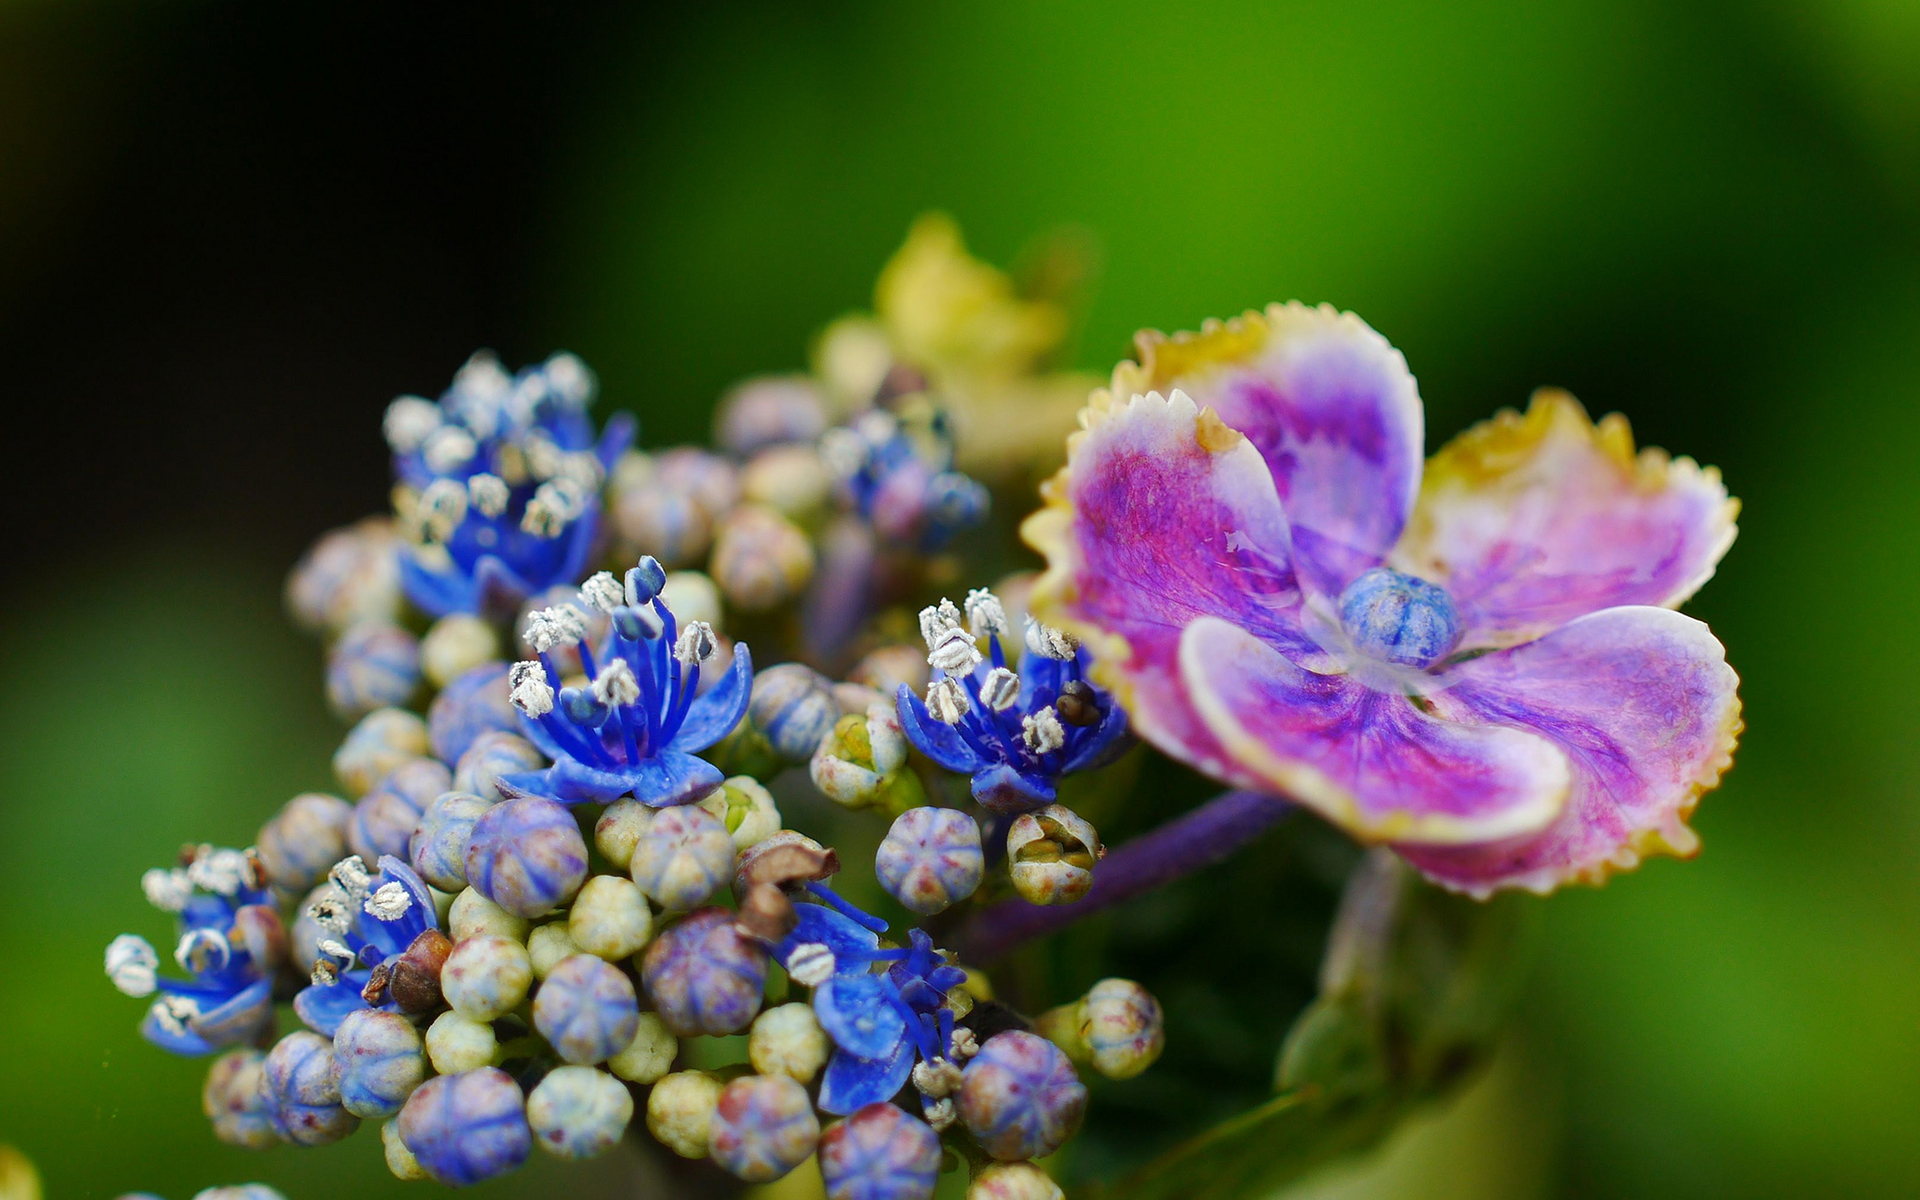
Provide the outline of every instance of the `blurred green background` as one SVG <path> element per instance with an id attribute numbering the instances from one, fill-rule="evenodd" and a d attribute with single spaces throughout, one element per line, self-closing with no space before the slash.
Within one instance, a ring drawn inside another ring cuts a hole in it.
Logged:
<path id="1" fill-rule="evenodd" d="M 339 729 L 320 704 L 318 654 L 279 615 L 279 577 L 308 538 L 384 502 L 377 412 L 396 391 L 436 389 L 475 344 L 518 362 L 564 345 L 598 368 L 609 403 L 637 410 L 653 445 L 703 437 L 711 401 L 737 375 L 800 365 L 811 330 L 868 299 L 873 275 L 920 210 L 950 210 L 985 257 L 1006 262 L 1030 235 L 1066 224 L 1092 233 L 1105 262 L 1075 357 L 1104 371 L 1140 325 L 1174 328 L 1294 296 L 1354 309 L 1403 349 L 1421 383 L 1433 442 L 1548 383 L 1631 418 L 1641 439 L 1719 465 L 1744 505 L 1741 540 L 1691 610 L 1712 623 L 1744 678 L 1748 732 L 1734 772 L 1698 813 L 1705 853 L 1547 901 L 1543 952 L 1511 1050 L 1463 1103 L 1419 1121 L 1378 1160 L 1319 1180 L 1311 1196 L 1913 1196 L 1920 1187 L 1920 737 L 1909 679 L 1920 657 L 1920 6 L 1909 0 L 1677 4 L 1645 0 L 1148 4 L 709 5 L 667 15 L 588 9 L 536 20 L 507 7 L 271 13 L 236 4 L 35 3 L 0 3 L 0 346 L 7 354 L 9 539 L 0 640 L 0 912 L 0 1135 L 38 1162 L 53 1197 L 101 1197 L 263 1178 L 292 1197 L 389 1193 L 376 1138 L 259 1157 L 215 1145 L 196 1109 L 200 1066 L 168 1059 L 136 1039 L 138 1010 L 100 977 L 100 948 L 117 932 L 162 933 L 136 878 L 186 839 L 241 843 L 288 794 L 322 785 Z M 489 1194 L 544 1194 L 587 1178 L 542 1161 Z M 616 1159 L 591 1178 L 620 1181 L 646 1168 Z"/>

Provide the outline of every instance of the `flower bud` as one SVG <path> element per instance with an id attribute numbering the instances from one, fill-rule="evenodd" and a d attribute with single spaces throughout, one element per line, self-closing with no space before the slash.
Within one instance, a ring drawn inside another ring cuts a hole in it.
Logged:
<path id="1" fill-rule="evenodd" d="M 492 1021 L 513 1010 L 524 1000 L 533 981 L 532 963 L 526 947 L 519 942 L 502 937 L 483 936 L 459 941 L 447 959 L 441 975 L 442 989 L 447 1003 L 453 1010 L 474 1021 Z"/>
<path id="2" fill-rule="evenodd" d="M 771 793 L 758 780 L 746 775 L 738 775 L 728 779 L 699 803 L 699 807 L 720 820 L 728 830 L 736 851 L 743 851 L 761 842 L 781 828 L 782 819 Z"/>
<path id="3" fill-rule="evenodd" d="M 629 1082 L 645 1085 L 654 1083 L 667 1074 L 678 1051 L 678 1041 L 655 1013 L 642 1012 L 639 1016 L 634 1037 L 626 1047 L 607 1060 L 606 1067 L 616 1076 Z"/>
<path id="4" fill-rule="evenodd" d="M 1111 1079 L 1127 1079 L 1139 1074 L 1156 1061 L 1164 1047 L 1164 1017 L 1158 1001 L 1136 982 L 1111 977 L 1098 982 L 1079 1003 L 1078 1035 L 1095 1070 Z"/>
<path id="5" fill-rule="evenodd" d="M 811 779 L 821 792 L 838 803 L 855 808 L 902 799 L 901 793 L 913 791 L 918 778 L 902 772 L 907 746 L 896 711 L 890 703 L 870 705 L 865 714 L 841 717 L 820 743 L 809 763 Z"/>
<path id="6" fill-rule="evenodd" d="M 634 1107 L 632 1095 L 619 1081 L 602 1071 L 587 1066 L 569 1065 L 555 1068 L 528 1094 L 526 1115 L 537 1145 L 563 1159 L 583 1159 L 596 1156 L 616 1146 L 631 1120 Z"/>
<path id="7" fill-rule="evenodd" d="M 382 707 L 405 705 L 420 685 L 419 643 L 413 635 L 394 625 L 379 621 L 363 621 L 344 632 L 329 651 L 326 672 L 327 696 L 332 709 L 343 718 L 355 719 Z"/>
<path id="8" fill-rule="evenodd" d="M 876 878 L 890 894 L 909 910 L 924 916 L 937 913 L 972 894 L 984 875 L 984 857 L 979 828 L 973 818 L 957 810 L 923 806 L 908 810 L 896 818 L 878 849 L 875 864 Z"/>
<path id="9" fill-rule="evenodd" d="M 1031 903 L 1045 905 L 1072 903 L 1084 897 L 1092 885 L 1094 863 L 1106 853 L 1091 825 L 1070 810 L 1056 803 L 1034 813 L 1021 814 L 1009 829 L 1006 842 L 1010 876 L 1018 894 Z"/>
<path id="10" fill-rule="evenodd" d="M 409 854 L 408 843 L 426 805 L 451 786 L 451 776 L 445 766 L 430 757 L 419 757 L 402 762 L 357 802 L 346 832 L 349 849 L 370 864 L 386 854 L 404 858 Z"/>
<path id="11" fill-rule="evenodd" d="M 268 1052 L 262 1064 L 261 1088 L 272 1127 L 282 1139 L 297 1145 L 314 1146 L 335 1142 L 353 1133 L 361 1119 L 344 1109 L 334 1074 L 334 1055 L 331 1043 L 320 1035 L 304 1030 L 287 1035 Z"/>
<path id="12" fill-rule="evenodd" d="M 403 761 L 428 754 L 430 745 L 426 723 L 417 715 L 398 708 L 385 708 L 369 713 L 355 725 L 332 758 L 333 770 L 350 797 L 362 796 Z"/>
<path id="13" fill-rule="evenodd" d="M 1032 1163 L 1024 1162 L 993 1163 L 975 1175 L 966 1193 L 965 1200 L 1064 1200 L 1064 1192 L 1043 1170 Z"/>
<path id="14" fill-rule="evenodd" d="M 529 924 L 526 920 L 507 912 L 469 886 L 456 896 L 448 916 L 449 935 L 455 943 L 482 936 L 496 936 L 520 942 L 527 937 Z"/>
<path id="15" fill-rule="evenodd" d="M 447 763 L 457 763 L 481 735 L 488 732 L 519 733 L 519 714 L 510 701 L 510 664 L 494 661 L 475 666 L 456 677 L 437 694 L 428 708 L 427 721 L 434 756 Z"/>
<path id="16" fill-rule="evenodd" d="M 396 536 L 390 519 L 374 517 L 326 533 L 301 557 L 286 581 L 285 600 L 297 624 L 312 633 L 338 632 L 366 620 L 391 623 L 399 617 L 402 606 Z"/>
<path id="17" fill-rule="evenodd" d="M 265 1149 L 277 1143 L 263 1083 L 264 1053 L 248 1048 L 233 1050 L 219 1056 L 212 1062 L 202 1092 L 203 1111 L 212 1124 L 215 1135 L 221 1142 L 250 1149 Z"/>
<path id="18" fill-rule="evenodd" d="M 818 1160 L 828 1200 L 932 1200 L 943 1153 L 939 1138 L 929 1126 L 890 1103 L 878 1101 L 825 1128 L 818 1143 Z"/>
<path id="19" fill-rule="evenodd" d="M 381 1125 L 381 1138 L 384 1158 L 390 1172 L 396 1179 L 403 1181 L 423 1181 L 431 1178 L 401 1138 L 398 1122 L 389 1120 Z"/>
<path id="20" fill-rule="evenodd" d="M 706 623 L 717 629 L 721 627 L 723 613 L 720 591 L 713 580 L 703 572 L 692 570 L 682 570 L 669 573 L 660 589 L 660 598 L 675 615 L 681 627 L 697 621 Z"/>
<path id="21" fill-rule="evenodd" d="M 652 934 L 652 913 L 640 888 L 629 879 L 610 875 L 591 877 L 576 898 L 570 910 L 566 926 L 571 940 L 579 950 L 613 962 L 634 955 L 644 947 Z"/>
<path id="22" fill-rule="evenodd" d="M 754 1021 L 749 1034 L 748 1055 L 753 1068 L 762 1075 L 785 1075 L 804 1085 L 811 1083 L 828 1059 L 832 1046 L 809 1003 L 792 1002 L 764 1011 Z"/>
<path id="23" fill-rule="evenodd" d="M 466 862 L 467 876 L 476 890 L 512 914 L 528 918 L 539 916 L 570 900 L 586 878 L 587 850 L 572 811 L 548 799 L 528 797 L 500 803 L 481 815 L 471 831 Z"/>
<path id="24" fill-rule="evenodd" d="M 848 674 L 849 681 L 867 686 L 887 697 L 895 696 L 902 685 L 917 693 L 924 691 L 929 681 L 929 669 L 924 651 L 908 644 L 892 644 L 877 648 L 866 655 Z"/>
<path id="25" fill-rule="evenodd" d="M 834 482 L 813 445 L 788 445 L 769 448 L 757 454 L 747 464 L 741 474 L 743 496 L 748 502 L 762 505 L 789 518 L 803 519 L 823 508 L 830 496 Z"/>
<path id="26" fill-rule="evenodd" d="M 425 677 L 436 687 L 445 687 L 454 679 L 469 670 L 499 658 L 501 649 L 498 635 L 490 622 L 472 614 L 454 613 L 441 618 L 430 628 L 420 643 L 420 664 Z"/>
<path id="27" fill-rule="evenodd" d="M 343 1108 L 361 1118 L 383 1119 L 397 1113 L 413 1090 L 424 1080 L 426 1064 L 421 1036 L 410 1021 L 397 1013 L 359 1008 L 343 1018 L 334 1036 L 335 1074 Z"/>
<path id="28" fill-rule="evenodd" d="M 725 883 L 734 864 L 735 846 L 725 826 L 711 814 L 698 806 L 687 805 L 659 810 L 635 845 L 630 863 L 632 878 L 647 895 L 667 910 L 689 910 L 701 904 Z"/>
<path id="29" fill-rule="evenodd" d="M 497 786 L 501 776 L 536 770 L 545 765 L 546 759 L 528 740 L 516 734 L 498 730 L 489 730 L 479 734 L 457 760 L 453 782 L 454 789 L 490 800 L 500 800 L 510 798 Z"/>
<path id="30" fill-rule="evenodd" d="M 490 1024 L 472 1019 L 453 1011 L 448 1011 L 435 1018 L 424 1038 L 425 1049 L 436 1073 L 440 1075 L 451 1075 L 495 1065 L 499 1047 L 496 1034 Z"/>
<path id="31" fill-rule="evenodd" d="M 829 681 L 811 668 L 799 663 L 780 664 L 755 674 L 749 711 L 749 723 L 767 739 L 776 753 L 789 765 L 807 762 L 839 716 Z"/>
<path id="32" fill-rule="evenodd" d="M 1077 1130 L 1086 1110 L 1087 1092 L 1063 1051 L 1042 1037 L 1019 1030 L 1010 1030 L 991 1036 L 966 1066 L 958 1098 L 960 1117 L 975 1140 L 988 1155 L 1004 1162 L 1042 1157 L 1056 1151 Z"/>
<path id="33" fill-rule="evenodd" d="M 767 447 L 791 443 L 809 443 L 817 439 L 826 426 L 826 402 L 814 380 L 804 375 L 772 375 L 749 378 L 733 386 L 722 398 L 714 415 L 714 440 L 729 453 L 743 457 Z"/>
<path id="34" fill-rule="evenodd" d="M 647 1098 L 646 1122 L 648 1130 L 660 1143 L 684 1158 L 699 1159 L 708 1155 L 711 1122 L 722 1088 L 721 1082 L 713 1075 L 700 1071 L 686 1071 L 667 1075 L 654 1084 Z"/>
<path id="35" fill-rule="evenodd" d="M 642 981 L 648 998 L 666 1026 L 678 1036 L 731 1034 L 747 1026 L 759 1009 L 765 982 L 766 958 L 760 947 L 737 933 L 731 911 L 712 907 L 695 911 L 656 937 L 642 959 Z"/>
<path id="36" fill-rule="evenodd" d="M 527 935 L 526 943 L 536 979 L 544 981 L 558 964 L 566 958 L 583 952 L 572 936 L 567 919 L 559 919 L 546 924 L 534 927 Z"/>
<path id="37" fill-rule="evenodd" d="M 717 529 L 709 568 L 713 580 L 732 606 L 744 612 L 766 612 L 798 596 L 812 577 L 815 561 L 813 546 L 803 531 L 773 509 L 760 505 L 744 505 L 727 514 Z"/>
<path id="38" fill-rule="evenodd" d="M 505 1174 L 519 1167 L 530 1154 L 531 1140 L 522 1093 L 509 1075 L 493 1066 L 462 1073 L 431 1078 L 414 1091 L 397 1119 L 400 1140 L 433 1179 L 448 1186 L 466 1186 Z"/>
<path id="39" fill-rule="evenodd" d="M 710 1154 L 717 1166 L 750 1183 L 765 1183 L 785 1176 L 813 1153 L 821 1130 L 806 1088 L 785 1075 L 750 1075 L 733 1079 L 718 1096 L 709 1131 Z"/>
<path id="40" fill-rule="evenodd" d="M 473 824 L 497 802 L 460 791 L 446 791 L 430 801 L 414 828 L 409 841 L 408 854 L 414 868 L 428 884 L 443 891 L 458 892 L 466 887 L 465 858 Z"/>
<path id="41" fill-rule="evenodd" d="M 323 879 L 333 864 L 347 855 L 346 832 L 354 808 L 341 798 L 319 793 L 303 793 L 288 801 L 260 831 L 255 847 L 269 881 L 280 888 L 295 893 L 309 889 Z"/>
<path id="42" fill-rule="evenodd" d="M 602 1062 L 629 1046 L 637 1029 L 639 1009 L 633 985 L 623 972 L 591 954 L 578 954 L 564 960 L 553 969 L 534 998 L 533 1023 L 563 1061 L 580 1065 Z"/>

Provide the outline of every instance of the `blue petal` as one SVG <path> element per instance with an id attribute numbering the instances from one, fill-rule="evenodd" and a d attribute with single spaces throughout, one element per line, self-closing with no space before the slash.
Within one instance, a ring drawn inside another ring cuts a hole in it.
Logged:
<path id="1" fill-rule="evenodd" d="M 272 989 L 270 979 L 261 979 L 241 990 L 225 1003 L 204 1012 L 190 1022 L 191 1029 L 210 1046 L 221 1047 L 252 1041 L 272 1020 Z"/>
<path id="2" fill-rule="evenodd" d="M 1056 793 L 1052 782 L 1036 774 L 1020 772 L 1005 764 L 996 764 L 974 775 L 971 790 L 976 801 L 990 810 L 999 813 L 1016 814 L 1032 811 L 1054 802 Z"/>
<path id="3" fill-rule="evenodd" d="M 496 785 L 507 798 L 535 797 L 569 803 L 561 800 L 550 768 L 532 771 L 509 773 L 496 777 Z"/>
<path id="4" fill-rule="evenodd" d="M 596 448 L 596 454 L 604 468 L 611 472 L 615 462 L 630 447 L 638 433 L 638 420 L 630 413 L 621 411 L 613 414 L 606 422 Z"/>
<path id="5" fill-rule="evenodd" d="M 188 1029 L 177 1034 L 162 1026 L 150 1008 L 147 1015 L 141 1022 L 140 1033 L 149 1042 L 172 1053 L 188 1056 L 197 1056 L 211 1053 L 218 1048 Z"/>
<path id="6" fill-rule="evenodd" d="M 584 577 L 586 565 L 598 535 L 599 525 L 599 509 L 597 503 L 590 505 L 562 535 L 564 540 L 562 557 L 548 574 L 546 586 L 577 583 Z"/>
<path id="7" fill-rule="evenodd" d="M 862 1059 L 880 1059 L 887 1056 L 907 1034 L 905 1020 L 889 998 L 890 984 L 879 975 L 836 975 L 823 983 L 813 992 L 813 1008 L 821 1026 L 841 1049 Z"/>
<path id="8" fill-rule="evenodd" d="M 532 743 L 548 760 L 557 761 L 570 756 L 560 746 L 550 733 L 539 721 L 520 711 L 519 716 L 520 733 Z"/>
<path id="9" fill-rule="evenodd" d="M 327 1037 L 332 1037 L 343 1020 L 354 1011 L 368 1007 L 360 994 L 370 972 L 362 970 L 345 972 L 338 983 L 326 986 L 311 985 L 298 992 L 293 1001 L 294 1012 L 309 1028 Z"/>
<path id="10" fill-rule="evenodd" d="M 888 1101 L 904 1087 L 911 1073 L 916 1053 L 910 1039 L 901 1039 L 888 1057 L 872 1060 L 862 1059 L 842 1051 L 836 1051 L 824 1071 L 817 1103 L 822 1110 L 835 1115 L 847 1115 L 869 1104 Z"/>
<path id="11" fill-rule="evenodd" d="M 725 676 L 709 691 L 693 701 L 681 726 L 667 745 L 670 750 L 690 752 L 702 750 L 716 743 L 733 731 L 745 715 L 750 701 L 753 669 L 749 648 L 744 642 L 736 645 L 731 666 Z"/>
<path id="12" fill-rule="evenodd" d="M 457 571 L 434 572 L 427 569 L 405 547 L 397 551 L 402 585 L 408 600 L 428 616 L 439 617 L 454 612 L 473 611 L 472 583 L 465 575 Z"/>
<path id="13" fill-rule="evenodd" d="M 1132 746 L 1132 740 L 1127 737 L 1128 719 L 1124 708 L 1109 698 L 1109 710 L 1090 737 L 1061 768 L 1063 774 L 1100 767 L 1112 762 Z"/>
<path id="14" fill-rule="evenodd" d="M 413 936 L 417 936 L 427 927 L 437 924 L 437 912 L 432 895 L 426 883 L 410 865 L 394 856 L 388 855 L 379 860 L 379 869 L 384 881 L 398 881 L 406 888 L 413 901 L 408 913 L 389 925 L 413 925 Z"/>
<path id="15" fill-rule="evenodd" d="M 506 614 L 513 612 L 535 588 L 498 555 L 487 554 L 480 557 L 475 564 L 469 612 Z"/>
<path id="16" fill-rule="evenodd" d="M 627 770 L 629 789 L 635 799 L 648 806 L 658 808 L 678 806 L 700 800 L 722 784 L 724 777 L 718 768 L 705 760 L 671 749 Z"/>
<path id="17" fill-rule="evenodd" d="M 954 727 L 932 718 L 921 699 L 903 684 L 896 695 L 896 706 L 904 735 L 921 752 L 945 769 L 964 774 L 971 774 L 983 768 L 983 760 Z"/>
<path id="18" fill-rule="evenodd" d="M 802 944 L 815 943 L 826 945 L 834 954 L 837 962 L 836 973 L 862 973 L 867 971 L 870 957 L 878 948 L 878 934 L 821 904 L 806 902 L 794 905 L 798 920 L 794 930 L 774 948 L 774 957 L 783 964 L 795 948 Z"/>

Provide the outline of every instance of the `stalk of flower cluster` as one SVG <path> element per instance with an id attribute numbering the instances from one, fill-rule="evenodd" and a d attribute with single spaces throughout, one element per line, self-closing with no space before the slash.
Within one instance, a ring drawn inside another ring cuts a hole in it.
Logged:
<path id="1" fill-rule="evenodd" d="M 1222 861 L 1263 834 L 1294 809 L 1292 803 L 1278 796 L 1235 790 L 1223 794 L 1111 851 L 1101 862 L 1086 897 L 1071 904 L 1040 906 L 1018 899 L 1005 899 L 975 914 L 962 929 L 956 941 L 966 961 L 984 966 L 1028 942 Z"/>

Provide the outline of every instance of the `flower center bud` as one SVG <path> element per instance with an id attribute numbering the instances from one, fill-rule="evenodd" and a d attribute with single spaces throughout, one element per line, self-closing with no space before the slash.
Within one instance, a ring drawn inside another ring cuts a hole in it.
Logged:
<path id="1" fill-rule="evenodd" d="M 1422 579 L 1383 567 L 1366 571 L 1352 582 L 1338 599 L 1341 622 L 1357 650 L 1373 659 L 1420 668 L 1429 668 L 1447 656 L 1459 642 L 1462 632 L 1458 611 L 1447 591 Z"/>

